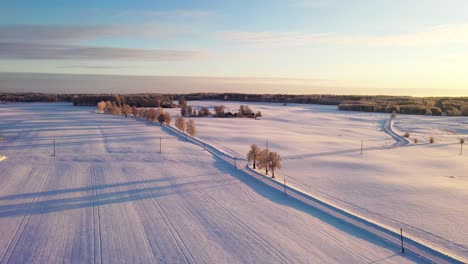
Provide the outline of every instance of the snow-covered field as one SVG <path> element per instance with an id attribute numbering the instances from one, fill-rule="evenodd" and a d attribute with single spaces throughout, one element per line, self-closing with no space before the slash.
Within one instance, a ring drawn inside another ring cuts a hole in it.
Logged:
<path id="1" fill-rule="evenodd" d="M 241 159 L 245 158 L 251 144 L 257 144 L 264 148 L 268 140 L 269 149 L 280 153 L 283 158 L 283 168 L 276 173 L 280 181 L 284 178 L 296 187 L 312 195 L 346 210 L 396 231 L 401 227 L 406 234 L 433 247 L 468 260 L 468 158 L 468 148 L 465 156 L 460 156 L 460 145 L 458 141 L 460 137 L 468 138 L 468 117 L 443 117 L 399 115 L 394 122 L 394 130 L 401 135 L 407 131 L 411 133 L 411 140 L 418 138 L 419 144 L 407 144 L 397 143 L 394 138 L 383 130 L 385 121 L 389 118 L 389 114 L 338 111 L 336 106 L 330 106 L 259 103 L 247 103 L 255 111 L 261 110 L 263 116 L 261 120 L 241 119 L 197 118 L 198 137 Z M 189 105 L 200 106 L 215 106 L 223 104 L 229 109 L 238 109 L 241 102 L 189 101 Z M 436 144 L 428 144 L 429 136 L 434 136 Z M 364 154 L 360 155 L 361 139 L 364 143 Z"/>
<path id="2" fill-rule="evenodd" d="M 190 144 L 155 125 L 131 118 L 93 113 L 93 108 L 72 106 L 68 104 L 35 104 L 9 104 L 0 106 L 0 154 L 7 156 L 0 164 L 0 263 L 254 263 L 400 263 L 425 261 L 410 252 L 401 255 L 397 246 L 342 220 L 290 197 L 284 197 L 281 192 L 246 174 L 194 144 Z M 288 117 L 269 118 L 270 112 L 264 109 L 266 117 L 263 121 L 245 120 L 218 120 L 209 127 L 211 120 L 198 120 L 200 134 L 242 153 L 246 151 L 246 146 L 256 139 L 264 141 L 267 135 L 271 140 L 270 148 L 280 150 L 284 145 L 284 156 L 336 150 L 361 138 L 349 135 L 356 131 L 363 131 L 373 146 L 392 144 L 391 138 L 372 128 L 379 128 L 379 118 L 372 115 L 364 115 L 355 120 L 364 127 L 355 126 L 339 132 L 340 117 L 328 109 L 320 120 L 308 121 L 298 125 Z M 316 144 L 313 133 L 322 134 L 320 142 L 324 140 L 327 125 L 335 131 L 330 134 L 343 133 L 341 144 Z M 307 133 L 316 121 L 321 122 L 323 128 L 316 127 L 299 153 L 294 150 L 294 144 L 302 143 L 300 138 L 288 145 L 292 132 L 296 136 Z M 352 181 L 353 175 L 345 182 L 335 185 L 332 174 L 328 180 L 325 176 L 314 187 L 325 189 L 327 185 L 339 191 Z M 317 178 L 327 167 L 319 167 L 316 158 L 308 158 L 307 174 Z M 353 159 L 365 160 L 371 153 L 361 158 L 350 152 L 343 164 L 356 168 Z M 299 173 L 285 160 L 284 172 L 293 173 L 302 179 L 304 173 Z M 241 131 L 234 130 L 231 122 L 237 122 L 237 127 L 250 121 L 250 126 Z M 257 135 L 251 130 L 257 127 L 269 134 Z M 296 107 L 296 111 L 305 115 L 310 111 L 306 108 Z M 459 224 L 452 227 L 460 232 L 467 231 Z M 463 181 L 463 178 L 442 178 L 441 180 Z M 52 156 L 54 139 L 56 146 L 56 157 Z M 436 206 L 440 201 L 431 198 L 430 203 Z M 359 195 L 355 195 L 359 201 L 366 200 Z M 158 152 L 162 140 L 162 155 Z M 292 127 L 281 129 L 286 123 Z M 362 185 L 364 191 L 371 187 Z M 457 193 L 451 190 L 451 197 Z M 300 158 L 291 161 L 307 160 Z"/>

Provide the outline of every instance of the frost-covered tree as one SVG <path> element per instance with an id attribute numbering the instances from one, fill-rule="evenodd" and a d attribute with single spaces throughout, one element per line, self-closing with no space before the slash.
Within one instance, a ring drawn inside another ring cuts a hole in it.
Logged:
<path id="1" fill-rule="evenodd" d="M 280 155 L 276 152 L 269 152 L 268 155 L 268 165 L 272 173 L 272 178 L 275 178 L 275 170 L 281 168 L 281 159 Z"/>
<path id="2" fill-rule="evenodd" d="M 139 112 L 137 107 L 135 106 L 133 106 L 132 109 L 132 114 L 134 117 L 138 116 L 138 114 Z"/>
<path id="3" fill-rule="evenodd" d="M 117 106 L 113 106 L 111 109 L 111 114 L 116 115 L 121 115 L 122 113 L 122 112 L 121 108 Z"/>
<path id="4" fill-rule="evenodd" d="M 180 107 L 183 108 L 184 107 L 185 109 L 187 105 L 187 101 L 185 99 L 181 98 L 178 102 Z"/>
<path id="5" fill-rule="evenodd" d="M 171 114 L 169 112 L 165 112 L 164 115 L 165 120 L 163 121 L 168 125 L 170 125 L 172 118 Z"/>
<path id="6" fill-rule="evenodd" d="M 186 116 L 189 116 L 190 117 L 194 115 L 193 111 L 193 107 L 191 106 L 187 106 L 186 112 Z"/>
<path id="7" fill-rule="evenodd" d="M 106 101 L 106 106 L 104 112 L 109 113 L 113 112 L 112 111 L 112 109 L 114 105 L 111 101 Z"/>
<path id="8" fill-rule="evenodd" d="M 106 102 L 102 101 L 98 103 L 96 109 L 98 113 L 103 113 L 105 111 L 106 107 Z"/>
<path id="9" fill-rule="evenodd" d="M 131 112 L 132 111 L 131 107 L 127 104 L 124 104 L 122 108 L 122 113 L 126 116 L 124 117 L 128 117 L 128 116 Z"/>
<path id="10" fill-rule="evenodd" d="M 157 116 L 157 112 L 154 108 L 150 108 L 146 113 L 146 118 L 147 120 L 152 122 L 156 120 Z"/>
<path id="11" fill-rule="evenodd" d="M 161 127 L 165 121 L 165 117 L 164 113 L 160 113 L 157 117 L 158 122 L 161 124 Z"/>
<path id="12" fill-rule="evenodd" d="M 195 136 L 196 132 L 196 130 L 195 123 L 193 119 L 189 119 L 189 121 L 187 123 L 187 133 L 192 136 Z"/>
<path id="13" fill-rule="evenodd" d="M 253 168 L 256 169 L 256 164 L 259 159 L 260 154 L 261 150 L 256 144 L 252 144 L 254 145 L 251 145 L 251 148 L 247 155 L 247 159 L 249 162 L 253 162 Z"/>
<path id="14" fill-rule="evenodd" d="M 180 131 L 185 132 L 187 124 L 186 124 L 185 120 L 182 115 L 177 115 L 175 122 L 175 125 Z"/>
<path id="15" fill-rule="evenodd" d="M 138 112 L 138 116 L 141 118 L 146 118 L 146 109 L 143 107 L 141 107 Z"/>
<path id="16" fill-rule="evenodd" d="M 259 158 L 257 164 L 257 165 L 259 169 L 265 169 L 265 174 L 268 175 L 269 170 L 270 166 L 269 168 L 268 158 L 269 154 L 270 153 L 268 149 L 262 149 L 259 154 Z"/>
<path id="17" fill-rule="evenodd" d="M 219 105 L 221 106 L 218 106 L 214 108 L 216 118 L 217 117 L 224 117 L 225 113 L 224 114 L 225 106 L 223 105 Z"/>

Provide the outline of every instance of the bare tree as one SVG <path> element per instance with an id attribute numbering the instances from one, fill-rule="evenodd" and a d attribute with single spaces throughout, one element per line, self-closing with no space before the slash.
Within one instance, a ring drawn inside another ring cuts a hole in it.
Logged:
<path id="1" fill-rule="evenodd" d="M 158 122 L 161 124 L 161 127 L 165 121 L 165 115 L 164 113 L 160 113 L 157 117 Z"/>
<path id="2" fill-rule="evenodd" d="M 154 108 L 150 108 L 147 112 L 146 114 L 146 118 L 147 120 L 152 122 L 156 120 L 157 114 L 156 110 Z"/>
<path id="3" fill-rule="evenodd" d="M 137 107 L 135 106 L 133 106 L 132 109 L 132 114 L 134 117 L 138 116 L 138 114 L 139 112 Z"/>
<path id="4" fill-rule="evenodd" d="M 199 112 L 199 116 L 209 116 L 211 114 L 208 108 L 206 107 L 202 107 L 200 111 Z"/>
<path id="5" fill-rule="evenodd" d="M 143 107 L 142 106 L 139 110 L 138 115 L 140 118 L 146 118 L 146 109 Z"/>
<path id="6" fill-rule="evenodd" d="M 189 119 L 189 121 L 187 123 L 187 133 L 192 136 L 195 136 L 196 132 L 196 130 L 195 123 L 193 119 Z"/>
<path id="7" fill-rule="evenodd" d="M 269 151 L 268 149 L 264 149 L 260 151 L 258 163 L 257 164 L 259 169 L 265 169 L 265 174 L 268 175 L 269 169 L 270 168 L 268 162 Z"/>
<path id="8" fill-rule="evenodd" d="M 111 113 L 112 111 L 113 106 L 114 106 L 112 102 L 110 101 L 106 101 L 106 106 L 104 111 L 108 113 Z"/>
<path id="9" fill-rule="evenodd" d="M 102 113 L 103 113 L 106 107 L 106 102 L 102 101 L 98 103 L 96 109 L 97 107 L 97 112 Z"/>
<path id="10" fill-rule="evenodd" d="M 179 115 L 176 117 L 175 124 L 175 125 L 180 131 L 185 132 L 187 124 L 186 123 L 184 118 L 182 117 L 184 116 Z"/>
<path id="11" fill-rule="evenodd" d="M 192 106 L 187 106 L 186 112 L 186 116 L 192 117 L 190 116 L 194 115 Z"/>
<path id="12" fill-rule="evenodd" d="M 111 109 L 111 113 L 114 115 L 121 115 L 122 113 L 121 108 L 117 106 L 113 106 Z"/>
<path id="13" fill-rule="evenodd" d="M 172 118 L 171 114 L 169 112 L 165 112 L 164 115 L 165 118 L 164 122 L 168 125 L 170 125 Z"/>
<path id="14" fill-rule="evenodd" d="M 187 103 L 185 99 L 184 98 L 180 98 L 178 102 L 180 107 L 182 108 L 186 108 L 187 107 Z"/>
<path id="15" fill-rule="evenodd" d="M 251 144 L 251 148 L 247 155 L 247 159 L 250 163 L 252 160 L 253 164 L 253 169 L 256 169 L 256 163 L 259 158 L 261 149 L 255 144 L 253 144 L 252 146 Z"/>
<path id="16" fill-rule="evenodd" d="M 224 117 L 225 113 L 224 114 L 225 106 L 223 105 L 219 105 L 221 106 L 218 106 L 214 108 L 216 118 L 217 117 Z"/>
<path id="17" fill-rule="evenodd" d="M 272 178 L 275 178 L 275 170 L 281 168 L 281 159 L 280 155 L 276 152 L 270 152 L 268 155 L 268 165 L 272 173 Z"/>
<path id="18" fill-rule="evenodd" d="M 124 117 L 128 117 L 128 116 L 131 112 L 132 111 L 131 107 L 127 104 L 124 104 L 122 108 L 122 113 L 126 116 Z"/>

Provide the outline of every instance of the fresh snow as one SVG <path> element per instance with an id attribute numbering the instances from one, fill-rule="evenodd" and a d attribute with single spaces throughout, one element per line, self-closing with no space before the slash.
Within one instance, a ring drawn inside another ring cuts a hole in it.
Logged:
<path id="1" fill-rule="evenodd" d="M 460 149 L 459 138 L 468 136 L 468 121 L 467 117 L 442 117 L 399 115 L 392 121 L 389 114 L 339 111 L 336 106 L 302 105 L 294 104 L 256 103 L 213 101 L 189 101 L 189 105 L 210 107 L 223 104 L 229 109 L 238 109 L 240 104 L 247 104 L 255 111 L 261 110 L 263 117 L 259 120 L 240 118 L 236 119 L 222 118 L 196 118 L 198 138 L 221 149 L 234 157 L 244 160 L 251 144 L 256 144 L 264 148 L 268 142 L 269 149 L 282 154 L 282 169 L 275 173 L 279 181 L 285 179 L 295 187 L 321 200 L 396 232 L 403 228 L 405 234 L 417 241 L 463 260 L 468 261 L 468 227 L 465 223 L 468 218 L 468 148 L 464 156 L 459 155 Z M 434 136 L 436 144 L 428 144 L 429 136 Z M 412 134 L 409 140 L 401 136 L 407 131 Z M 364 143 L 364 153 L 360 155 L 361 139 Z M 420 144 L 411 143 L 418 137 Z"/>
<path id="2" fill-rule="evenodd" d="M 168 128 L 162 129 L 159 125 L 131 118 L 94 113 L 91 107 L 74 107 L 69 104 L 9 104 L 0 106 L 0 134 L 4 139 L 0 144 L 0 153 L 8 157 L 0 163 L 0 263 L 270 263 L 418 263 L 429 261 L 411 252 L 401 254 L 397 245 L 325 211 L 292 197 L 284 197 L 281 191 L 246 173 L 233 167 L 230 163 L 195 144 L 191 144 Z M 391 145 L 393 141 L 387 136 L 369 129 L 368 136 Z M 214 121 L 230 125 L 229 121 L 259 123 L 264 121 L 240 120 Z M 249 138 L 248 132 L 244 131 L 221 146 L 228 145 L 242 135 Z M 204 133 L 210 132 L 200 119 L 198 130 Z M 56 144 L 56 157 L 52 156 L 54 139 Z M 279 147 L 278 142 L 272 141 L 272 147 Z M 158 154 L 161 140 L 163 154 Z M 288 155 L 296 154 L 291 147 Z"/>

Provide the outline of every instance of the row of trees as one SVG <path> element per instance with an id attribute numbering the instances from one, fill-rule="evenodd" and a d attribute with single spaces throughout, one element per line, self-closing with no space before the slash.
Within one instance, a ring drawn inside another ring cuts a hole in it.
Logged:
<path id="1" fill-rule="evenodd" d="M 247 154 L 247 160 L 253 163 L 253 169 L 264 169 L 267 176 L 270 170 L 272 173 L 272 178 L 275 178 L 275 170 L 281 168 L 281 159 L 280 155 L 276 152 L 271 152 L 267 149 L 263 149 L 259 148 L 256 144 L 252 144 L 250 150 Z"/>
<path id="2" fill-rule="evenodd" d="M 138 108 L 135 106 L 131 107 L 130 105 L 125 104 L 121 107 L 110 101 L 102 101 L 97 104 L 96 111 L 100 113 L 109 113 L 115 115 L 125 115 L 127 118 L 131 113 L 135 117 L 143 118 L 151 122 L 158 121 L 161 125 L 165 123 L 165 124 L 170 125 L 172 118 L 169 112 L 165 112 L 161 107 L 156 109 L 152 108 L 147 109 L 142 107 L 143 108 Z"/>
<path id="3" fill-rule="evenodd" d="M 212 116 L 217 117 L 242 117 L 257 118 L 262 116 L 261 112 L 259 111 L 255 113 L 251 110 L 249 106 L 245 105 L 241 105 L 237 112 L 232 112 L 230 111 L 226 112 L 226 107 L 223 105 L 221 105 L 214 107 L 214 113 L 211 113 L 207 107 L 203 107 L 198 111 L 191 106 L 187 105 L 185 100 L 179 100 L 179 104 L 181 108 L 181 116 L 186 117 L 197 117 L 195 116 L 202 117 L 214 115 Z"/>
<path id="4" fill-rule="evenodd" d="M 183 132 L 185 132 L 192 136 L 195 136 L 196 132 L 196 130 L 195 123 L 193 119 L 189 119 L 186 123 L 185 118 L 180 115 L 177 115 L 175 122 L 175 124 L 176 128 Z"/>

